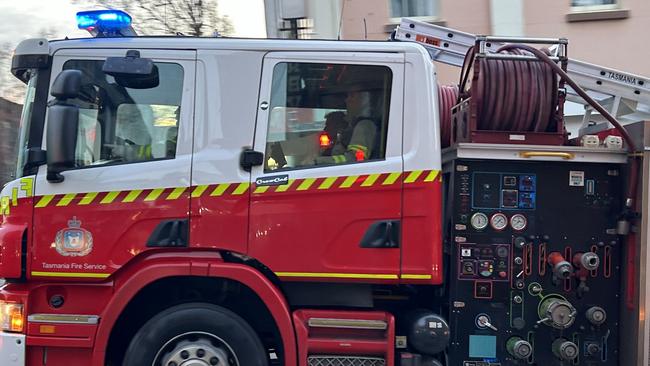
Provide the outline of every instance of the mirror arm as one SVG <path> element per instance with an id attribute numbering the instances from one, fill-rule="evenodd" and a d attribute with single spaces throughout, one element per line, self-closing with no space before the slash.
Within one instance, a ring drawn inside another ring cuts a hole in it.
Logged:
<path id="1" fill-rule="evenodd" d="M 48 182 L 53 183 L 59 183 L 63 182 L 65 178 L 64 177 L 60 172 L 52 172 L 48 171 L 47 174 L 46 178 Z"/>

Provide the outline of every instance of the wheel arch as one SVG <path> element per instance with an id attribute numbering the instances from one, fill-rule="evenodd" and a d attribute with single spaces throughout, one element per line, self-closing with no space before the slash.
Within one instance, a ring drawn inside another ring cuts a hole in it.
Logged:
<path id="1" fill-rule="evenodd" d="M 102 313 L 95 339 L 95 345 L 92 358 L 94 364 L 103 365 L 106 358 L 106 353 L 110 337 L 121 315 L 142 290 L 158 281 L 173 278 L 182 278 L 199 277 L 211 279 L 222 279 L 236 282 L 247 288 L 260 299 L 273 318 L 281 339 L 286 366 L 295 366 L 297 354 L 295 339 L 295 334 L 288 304 L 280 290 L 267 278 L 254 268 L 241 264 L 225 262 L 218 252 L 201 251 L 199 252 L 162 252 L 138 257 L 129 265 L 118 272 L 113 279 L 115 292 Z"/>

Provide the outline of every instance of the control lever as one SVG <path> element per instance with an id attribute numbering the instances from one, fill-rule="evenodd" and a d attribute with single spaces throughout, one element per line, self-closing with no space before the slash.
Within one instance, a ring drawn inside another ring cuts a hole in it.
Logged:
<path id="1" fill-rule="evenodd" d="M 494 331 L 498 331 L 499 330 L 490 323 L 490 318 L 486 315 L 479 315 L 477 319 L 477 325 L 481 328 L 488 328 Z"/>

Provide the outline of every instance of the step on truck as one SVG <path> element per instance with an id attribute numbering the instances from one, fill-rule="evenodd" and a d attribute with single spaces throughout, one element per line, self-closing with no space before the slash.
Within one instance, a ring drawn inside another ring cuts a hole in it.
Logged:
<path id="1" fill-rule="evenodd" d="M 643 319 L 638 318 L 643 290 L 639 220 L 640 141 L 617 122 L 621 101 L 646 102 L 645 78 L 623 73 L 608 79 L 594 66 L 568 60 L 566 39 L 513 39 L 475 36 L 404 20 L 390 42 L 272 40 L 136 36 L 124 12 L 107 10 L 78 13 L 79 24 L 95 37 L 52 41 L 33 39 L 19 43 L 12 60 L 12 73 L 28 85 L 20 126 L 15 180 L 5 185 L 0 196 L 0 276 L 7 282 L 0 290 L 0 364 L 10 366 L 108 365 L 141 366 L 221 365 L 234 366 L 395 366 L 640 365 Z M 593 106 L 578 135 L 569 135 L 563 107 L 566 99 Z M 457 86 L 437 86 L 436 62 L 462 66 Z M 614 94 L 609 112 L 592 99 Z"/>

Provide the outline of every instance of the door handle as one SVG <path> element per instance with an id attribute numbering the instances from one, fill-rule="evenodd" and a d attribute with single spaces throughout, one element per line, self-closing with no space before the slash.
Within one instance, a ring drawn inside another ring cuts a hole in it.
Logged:
<path id="1" fill-rule="evenodd" d="M 250 172 L 253 166 L 263 165 L 264 159 L 264 154 L 249 148 L 245 148 L 242 152 L 240 160 L 240 165 L 244 171 Z"/>
<path id="2" fill-rule="evenodd" d="M 380 220 L 372 223 L 364 235 L 360 243 L 360 248 L 398 248 L 400 244 L 400 220 Z"/>

